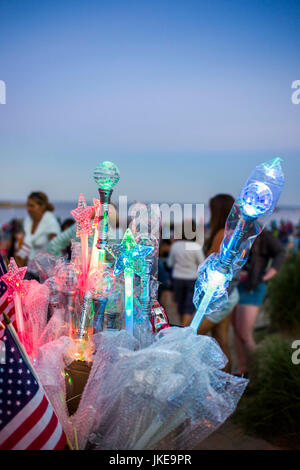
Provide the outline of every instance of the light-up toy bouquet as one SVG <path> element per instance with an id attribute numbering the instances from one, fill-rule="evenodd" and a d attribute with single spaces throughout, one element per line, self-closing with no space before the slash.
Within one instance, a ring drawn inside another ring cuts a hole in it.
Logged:
<path id="1" fill-rule="evenodd" d="M 81 193 L 77 206 L 72 212 L 76 222 L 76 231 L 68 230 L 73 239 L 71 262 L 39 254 L 36 260 L 43 282 L 23 281 L 24 273 L 11 262 L 8 273 L 2 278 L 9 286 L 16 308 L 19 338 L 23 342 L 65 431 L 75 447 L 99 449 L 190 449 L 220 426 L 234 410 L 247 384 L 247 380 L 222 372 L 227 360 L 216 341 L 210 337 L 196 334 L 204 315 L 222 307 L 226 301 L 229 282 L 246 261 L 251 245 L 262 229 L 266 219 L 273 211 L 281 192 L 284 181 L 279 158 L 258 166 L 250 176 L 233 206 L 228 218 L 223 242 L 219 253 L 212 255 L 200 266 L 198 279 L 195 286 L 194 301 L 197 310 L 189 328 L 170 327 L 165 312 L 156 299 L 157 287 L 156 269 L 158 252 L 158 240 L 151 234 L 137 234 L 134 227 L 125 231 L 122 240 L 110 237 L 109 206 L 113 189 L 119 179 L 119 171 L 112 162 L 104 162 L 95 169 L 94 178 L 98 186 L 100 198 L 90 207 Z M 67 369 L 75 362 L 89 365 L 89 375 L 76 410 L 70 417 L 67 407 L 68 395 L 77 388 Z M 61 239 L 56 241 L 56 251 L 65 246 L 67 234 L 62 234 Z M 42 301 L 36 303 L 29 299 L 30 291 L 37 298 L 43 294 Z M 32 324 L 41 322 L 34 329 Z"/>

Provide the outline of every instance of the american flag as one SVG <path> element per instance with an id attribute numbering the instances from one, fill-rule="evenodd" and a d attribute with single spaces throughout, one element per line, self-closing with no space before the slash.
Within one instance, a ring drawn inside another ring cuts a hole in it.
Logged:
<path id="1" fill-rule="evenodd" d="M 7 286 L 1 279 L 2 275 L 6 273 L 7 271 L 6 267 L 3 260 L 2 256 L 0 254 L 0 320 L 3 324 L 3 313 L 5 313 L 10 319 L 13 324 L 13 325 L 16 330 L 16 318 L 15 314 L 14 303 L 13 301 L 9 302 L 8 303 L 7 294 Z M 4 329 L 0 327 L 0 340 L 1 340 L 4 333 Z"/>
<path id="2" fill-rule="evenodd" d="M 9 329 L 5 328 L 2 340 L 2 349 L 4 344 L 6 356 L 5 364 L 0 364 L 0 450 L 64 450 L 66 443 L 66 436 L 44 392 L 31 371 L 31 367 L 16 343 Z"/>

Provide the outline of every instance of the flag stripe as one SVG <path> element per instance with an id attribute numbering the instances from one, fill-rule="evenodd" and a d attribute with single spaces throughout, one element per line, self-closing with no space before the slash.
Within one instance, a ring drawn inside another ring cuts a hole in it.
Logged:
<path id="1" fill-rule="evenodd" d="M 31 403 L 31 408 L 27 406 L 22 409 L 18 414 L 18 415 L 13 418 L 0 433 L 0 446 L 6 440 L 7 436 L 13 434 L 17 429 L 23 421 L 24 421 L 29 417 L 31 413 L 33 408 L 38 407 L 42 401 L 44 396 L 44 394 L 39 390 L 32 399 L 30 403 Z M 5 435 L 4 433 L 5 430 Z"/>
<path id="2" fill-rule="evenodd" d="M 7 295 L 7 293 L 4 293 L 0 299 L 0 305 L 1 311 L 5 309 L 8 304 Z"/>
<path id="3" fill-rule="evenodd" d="M 26 434 L 24 433 L 22 437 L 13 448 L 13 450 L 21 450 L 25 449 L 32 444 L 35 440 L 48 424 L 51 418 L 53 411 L 46 398 L 45 397 L 47 405 L 45 409 L 41 410 L 41 417 L 36 422 L 32 428 L 27 430 Z M 34 450 L 38 450 L 36 447 Z"/>
<path id="4" fill-rule="evenodd" d="M 61 433 L 60 437 L 57 443 L 54 448 L 54 450 L 63 450 L 65 448 L 66 444 L 66 436 L 60 425 L 59 425 L 58 429 L 60 429 L 60 433 Z M 46 447 L 42 448 L 45 449 L 45 448 Z M 51 439 L 52 441 L 52 438 Z"/>
<path id="5" fill-rule="evenodd" d="M 47 408 L 48 404 L 46 397 L 42 395 L 42 400 L 38 407 L 32 412 L 32 405 L 31 400 L 25 408 L 26 410 L 28 407 L 29 415 L 17 428 L 0 447 L 0 450 L 9 450 L 13 448 L 19 441 L 36 423 Z M 19 414 L 15 417 L 19 419 L 17 420 L 20 424 L 20 418 Z M 5 427 L 6 432 L 8 432 Z"/>

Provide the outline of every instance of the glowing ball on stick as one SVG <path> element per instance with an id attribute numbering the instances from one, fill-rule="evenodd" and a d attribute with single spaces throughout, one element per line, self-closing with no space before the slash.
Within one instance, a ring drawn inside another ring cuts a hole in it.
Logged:
<path id="1" fill-rule="evenodd" d="M 94 171 L 94 179 L 98 187 L 101 205 L 101 220 L 100 224 L 99 237 L 97 243 L 97 247 L 100 251 L 99 255 L 100 257 L 100 261 L 104 261 L 105 252 L 104 250 L 107 243 L 108 232 L 109 205 L 111 198 L 112 192 L 114 187 L 118 182 L 120 178 L 120 174 L 118 169 L 116 165 L 111 162 L 106 161 L 99 164 Z"/>
<path id="2" fill-rule="evenodd" d="M 113 162 L 106 161 L 99 164 L 94 171 L 94 179 L 99 188 L 103 190 L 111 190 L 118 182 L 120 178 L 120 174 L 118 168 Z"/>

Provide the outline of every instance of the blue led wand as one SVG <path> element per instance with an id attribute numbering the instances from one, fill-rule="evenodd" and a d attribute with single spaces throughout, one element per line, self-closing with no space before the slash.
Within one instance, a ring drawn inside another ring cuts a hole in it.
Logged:
<path id="1" fill-rule="evenodd" d="M 226 303 L 228 297 L 227 290 L 230 281 L 246 262 L 252 244 L 264 227 L 267 219 L 272 213 L 280 196 L 284 183 L 284 177 L 279 158 L 275 158 L 256 167 L 248 179 L 238 197 L 233 205 L 226 222 L 224 237 L 218 254 L 211 254 L 200 267 L 195 287 L 193 300 L 197 309 L 190 326 L 197 331 L 206 313 L 219 309 Z"/>

